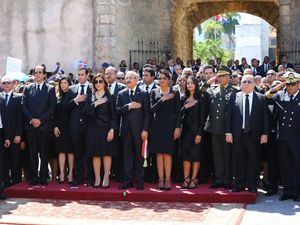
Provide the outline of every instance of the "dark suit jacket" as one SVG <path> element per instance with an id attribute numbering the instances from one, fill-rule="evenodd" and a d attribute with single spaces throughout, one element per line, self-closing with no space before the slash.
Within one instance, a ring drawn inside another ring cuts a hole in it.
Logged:
<path id="1" fill-rule="evenodd" d="M 132 100 L 141 104 L 141 108 L 137 109 L 133 109 L 129 110 L 129 103 L 131 103 L 130 94 L 129 89 L 127 88 L 119 92 L 117 99 L 116 107 L 117 111 L 117 114 L 121 116 L 121 136 L 124 136 L 127 132 L 131 130 L 139 133 L 136 135 L 140 135 L 143 130 L 145 131 L 149 131 L 149 121 L 150 117 L 149 110 L 149 97 L 148 93 L 142 90 L 138 87 L 137 86 L 134 96 Z"/>
<path id="2" fill-rule="evenodd" d="M 78 84 L 77 84 L 70 87 L 66 95 L 62 102 L 62 107 L 65 109 L 70 111 L 70 131 L 73 132 L 84 132 L 87 126 L 87 118 L 85 110 L 85 107 L 86 103 L 81 101 L 78 105 L 74 100 L 77 96 L 80 85 Z M 88 95 L 92 93 L 92 86 L 90 85 L 88 86 L 86 95 Z"/>
<path id="3" fill-rule="evenodd" d="M 268 67 L 267 66 L 267 71 L 265 71 L 265 67 L 264 69 L 265 64 L 263 64 L 259 66 L 258 70 L 258 74 L 262 76 L 263 77 L 265 77 L 268 71 Z"/>
<path id="4" fill-rule="evenodd" d="M 113 94 L 115 98 L 116 99 L 119 92 L 127 87 L 125 86 L 127 85 L 121 84 L 123 83 L 116 82 L 116 85 L 114 90 L 114 94 Z"/>
<path id="5" fill-rule="evenodd" d="M 8 139 L 12 142 L 13 141 L 15 136 L 21 136 L 22 138 L 23 132 L 23 123 L 22 104 L 21 106 L 22 100 L 22 95 L 17 93 L 12 92 L 7 107 L 5 104 L 5 94 L 3 91 L 0 96 L 3 104 L 1 104 L 1 112 L 3 112 L 2 123 L 3 123 L 6 136 L 6 139 Z"/>
<path id="6" fill-rule="evenodd" d="M 250 121 L 251 137 L 254 142 L 258 143 L 262 134 L 269 134 L 269 117 L 268 119 L 269 114 L 266 101 L 264 95 L 259 93 L 253 92 L 253 98 L 251 111 L 250 117 Z M 226 115 L 225 124 L 225 133 L 232 133 L 234 143 L 239 142 L 242 131 L 243 119 L 243 92 L 239 92 L 231 95 Z"/>
<path id="7" fill-rule="evenodd" d="M 143 90 L 145 90 L 146 84 L 142 81 L 138 83 L 138 87 L 139 87 Z M 158 87 L 159 86 L 154 80 L 154 84 L 151 89 L 150 92 Z"/>
<path id="8" fill-rule="evenodd" d="M 23 99 L 22 100 L 22 104 L 23 112 L 25 120 L 25 130 L 35 129 L 30 123 L 30 119 L 40 119 L 41 125 L 36 129 L 43 131 L 52 131 L 52 117 L 54 113 L 56 104 L 55 91 L 54 87 L 48 84 L 44 83 L 41 89 L 39 98 L 37 95 L 35 82 L 26 87 L 24 91 Z"/>

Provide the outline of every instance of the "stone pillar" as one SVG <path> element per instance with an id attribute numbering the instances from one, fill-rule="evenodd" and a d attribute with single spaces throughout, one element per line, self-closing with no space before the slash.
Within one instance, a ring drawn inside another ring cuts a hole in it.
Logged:
<path id="1" fill-rule="evenodd" d="M 98 67 L 104 62 L 109 62 L 107 63 L 115 62 L 116 54 L 115 56 L 116 36 L 116 6 L 115 0 L 94 0 L 95 2 L 94 33 L 94 43 L 95 48 L 94 51 L 94 62 Z"/>

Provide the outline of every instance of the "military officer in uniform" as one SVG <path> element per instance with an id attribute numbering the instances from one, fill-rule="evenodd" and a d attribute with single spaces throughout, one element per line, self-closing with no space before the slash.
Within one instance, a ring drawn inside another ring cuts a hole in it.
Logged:
<path id="1" fill-rule="evenodd" d="M 284 188 L 283 193 L 279 200 L 282 201 L 289 199 L 293 199 L 296 203 L 300 201 L 299 194 L 300 196 L 300 98 L 299 87 L 300 75 L 294 72 L 289 71 L 285 73 L 285 83 L 280 84 L 275 87 L 270 89 L 266 94 L 266 98 L 272 98 L 275 103 L 277 117 L 277 136 L 278 144 L 277 142 L 279 165 L 282 182 Z M 285 90 L 279 90 L 284 86 L 285 86 Z"/>
<path id="2" fill-rule="evenodd" d="M 231 94 L 237 92 L 237 89 L 233 87 L 230 83 L 230 79 L 231 71 L 228 67 L 223 66 L 218 69 L 217 74 L 206 82 L 201 88 L 202 92 L 206 91 L 208 93 L 209 111 L 208 117 L 206 122 L 205 129 L 207 132 L 211 133 L 211 140 L 214 160 L 215 172 L 215 179 L 214 184 L 211 185 L 211 188 L 219 188 L 221 187 L 230 188 L 232 178 L 231 165 L 231 146 L 227 143 L 226 143 L 224 134 L 225 114 L 226 110 Z M 215 83 L 218 84 L 211 85 Z"/>

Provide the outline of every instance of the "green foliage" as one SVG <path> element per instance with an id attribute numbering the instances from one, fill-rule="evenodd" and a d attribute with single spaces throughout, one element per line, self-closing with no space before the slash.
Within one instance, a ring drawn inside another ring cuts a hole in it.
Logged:
<path id="1" fill-rule="evenodd" d="M 221 38 L 221 35 L 224 31 L 224 29 L 221 22 L 217 22 L 213 20 L 211 20 L 204 24 L 203 30 L 205 33 L 205 39 L 217 40 Z"/>

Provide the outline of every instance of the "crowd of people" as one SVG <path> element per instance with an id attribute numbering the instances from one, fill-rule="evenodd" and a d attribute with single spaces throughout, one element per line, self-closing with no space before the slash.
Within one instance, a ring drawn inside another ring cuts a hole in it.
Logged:
<path id="1" fill-rule="evenodd" d="M 246 59 L 230 61 L 224 66 L 219 57 L 215 63 L 212 59 L 208 65 L 201 65 L 201 60 L 189 60 L 185 66 L 179 57 L 174 62 L 171 58 L 166 64 L 158 62 L 155 58 L 151 59 L 140 69 L 137 63 L 129 71 L 124 60 L 118 69 L 106 63 L 95 75 L 92 70 L 84 67 L 78 69 L 76 80 L 72 73 L 65 75 L 57 62 L 57 71 L 47 73 L 45 65 L 40 65 L 31 70 L 31 77 L 26 84 L 21 84 L 6 74 L 1 78 L 0 111 L 0 198 L 4 200 L 3 188 L 19 183 L 25 178 L 31 185 L 47 185 L 50 178 L 60 183 L 68 182 L 73 188 L 86 182 L 92 188 L 110 188 L 110 178 L 122 183 L 118 189 L 134 188 L 144 190 L 144 182 L 156 182 L 159 190 L 171 190 L 173 182 L 181 182 L 181 189 L 195 189 L 199 183 L 208 182 L 213 173 L 213 182 L 209 188 L 224 188 L 235 192 L 248 191 L 256 194 L 260 178 L 260 174 L 263 170 L 263 184 L 267 191 L 266 195 L 270 196 L 277 193 L 279 185 L 283 185 L 283 194 L 279 200 L 291 199 L 300 201 L 300 99 L 299 88 L 300 76 L 293 64 L 288 63 L 287 55 L 282 57 L 282 63 L 277 68 L 267 55 L 260 66 L 257 59 L 252 59 L 249 66 Z M 149 154 L 144 154 L 145 147 L 149 150 Z"/>

